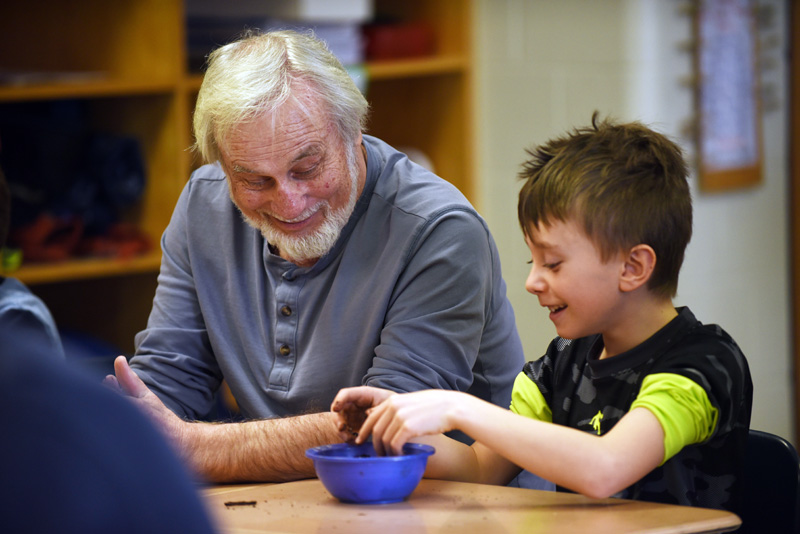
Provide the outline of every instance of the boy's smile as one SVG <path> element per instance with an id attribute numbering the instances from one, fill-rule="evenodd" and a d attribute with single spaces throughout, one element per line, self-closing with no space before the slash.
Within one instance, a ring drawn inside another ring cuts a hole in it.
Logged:
<path id="1" fill-rule="evenodd" d="M 619 278 L 624 268 L 624 261 L 621 254 L 604 263 L 596 246 L 576 223 L 556 221 L 548 225 L 540 224 L 539 228 L 531 227 L 525 240 L 531 252 L 532 266 L 526 282 L 526 290 L 537 296 L 541 305 L 550 311 L 550 319 L 554 324 L 559 336 L 571 339 L 605 332 L 614 325 L 614 319 L 619 318 L 622 304 Z"/>

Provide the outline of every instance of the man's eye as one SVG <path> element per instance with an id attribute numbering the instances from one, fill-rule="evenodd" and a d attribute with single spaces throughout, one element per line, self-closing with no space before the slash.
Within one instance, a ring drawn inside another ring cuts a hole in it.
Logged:
<path id="1" fill-rule="evenodd" d="M 293 174 L 298 177 L 306 177 L 314 174 L 318 167 L 317 165 L 307 165 L 309 166 L 304 166 L 293 170 Z"/>
<path id="2" fill-rule="evenodd" d="M 263 189 L 266 185 L 266 180 L 262 179 L 250 178 L 252 179 L 243 179 L 239 181 L 246 189 L 253 190 L 259 190 Z"/>

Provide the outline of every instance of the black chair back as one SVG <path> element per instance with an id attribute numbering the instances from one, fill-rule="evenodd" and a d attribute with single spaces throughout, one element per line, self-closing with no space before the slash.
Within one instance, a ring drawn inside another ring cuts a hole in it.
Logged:
<path id="1" fill-rule="evenodd" d="M 800 532 L 800 460 L 797 452 L 790 442 L 779 436 L 758 430 L 750 430 L 747 446 L 744 479 L 744 498 L 741 512 L 742 526 L 738 532 L 747 534 L 751 533 L 792 534 Z"/>

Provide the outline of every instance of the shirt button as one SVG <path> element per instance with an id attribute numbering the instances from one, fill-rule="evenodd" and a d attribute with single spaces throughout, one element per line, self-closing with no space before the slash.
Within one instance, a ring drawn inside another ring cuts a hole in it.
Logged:
<path id="1" fill-rule="evenodd" d="M 287 317 L 292 315 L 292 309 L 288 306 L 283 306 L 280 310 L 282 315 L 287 316 Z"/>
<path id="2" fill-rule="evenodd" d="M 289 346 L 285 344 L 279 348 L 279 353 L 283 356 L 287 356 L 289 355 L 291 351 Z"/>

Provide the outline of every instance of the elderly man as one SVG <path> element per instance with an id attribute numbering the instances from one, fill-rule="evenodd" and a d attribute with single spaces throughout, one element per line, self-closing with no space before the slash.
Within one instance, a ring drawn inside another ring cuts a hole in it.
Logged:
<path id="1" fill-rule="evenodd" d="M 369 106 L 344 69 L 319 40 L 293 31 L 248 36 L 212 52 L 194 116 L 196 147 L 208 164 L 195 172 L 186 186 L 162 240 L 163 258 L 153 309 L 146 329 L 136 336 L 136 354 L 129 365 L 118 357 L 114 377 L 108 378 L 157 419 L 199 473 L 213 481 L 259 480 L 278 481 L 313 476 L 313 465 L 303 456 L 306 448 L 340 440 L 328 407 L 340 387 L 362 384 L 382 387 L 401 392 L 437 388 L 467 391 L 504 407 L 509 406 L 512 381 L 523 365 L 522 350 L 502 277 L 497 250 L 485 222 L 454 187 L 378 139 L 362 134 Z M 222 424 L 190 422 L 207 413 L 224 378 L 247 421 Z"/>

